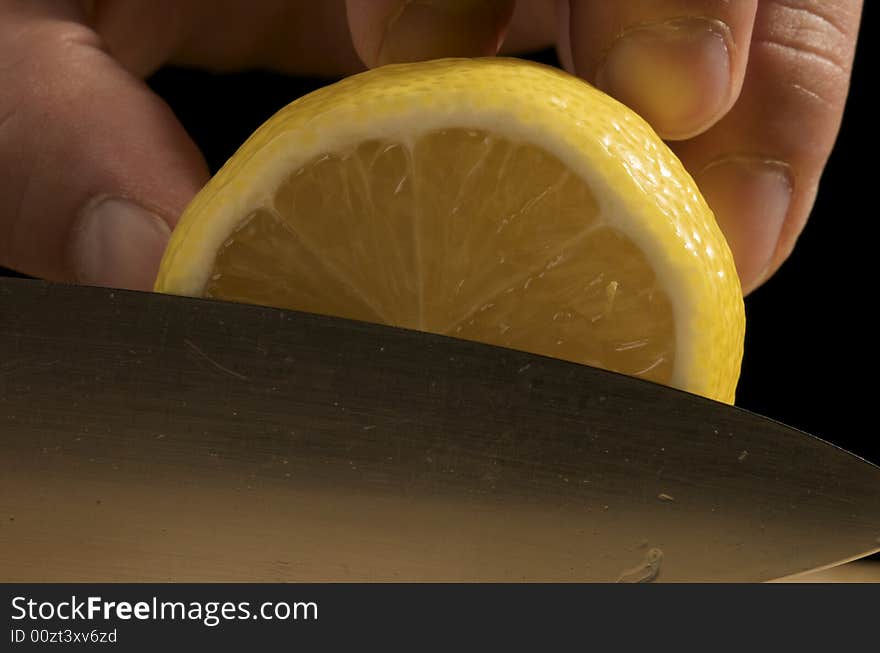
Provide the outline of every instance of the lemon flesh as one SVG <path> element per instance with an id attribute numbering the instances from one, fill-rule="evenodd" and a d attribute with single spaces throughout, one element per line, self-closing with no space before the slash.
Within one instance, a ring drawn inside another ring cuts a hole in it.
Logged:
<path id="1" fill-rule="evenodd" d="M 679 161 L 637 115 L 581 81 L 553 69 L 514 60 L 444 60 L 387 67 L 350 78 L 292 103 L 263 125 L 192 202 L 175 231 L 156 284 L 159 291 L 263 304 L 390 324 L 491 343 L 602 367 L 732 403 L 742 354 L 744 321 L 741 293 L 729 251 L 711 213 Z"/>

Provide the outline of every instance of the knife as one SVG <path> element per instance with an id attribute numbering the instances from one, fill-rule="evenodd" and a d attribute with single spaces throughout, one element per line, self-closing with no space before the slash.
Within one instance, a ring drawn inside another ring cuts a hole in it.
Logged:
<path id="1" fill-rule="evenodd" d="M 148 293 L 71 286 L 24 279 L 0 279 L 0 581 L 767 581 L 831 565 L 880 550 L 880 468 L 817 438 L 751 413 L 666 387 L 573 363 L 426 333 L 272 308 Z"/>

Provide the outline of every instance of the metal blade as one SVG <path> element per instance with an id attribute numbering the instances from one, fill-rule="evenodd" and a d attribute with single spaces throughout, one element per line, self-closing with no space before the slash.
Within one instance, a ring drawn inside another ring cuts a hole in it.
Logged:
<path id="1" fill-rule="evenodd" d="M 412 331 L 255 306 L 5 279 L 0 285 L 0 577 L 8 581 L 234 580 L 764 581 L 880 550 L 880 469 L 817 438 L 752 414 L 674 390 L 572 363 Z"/>

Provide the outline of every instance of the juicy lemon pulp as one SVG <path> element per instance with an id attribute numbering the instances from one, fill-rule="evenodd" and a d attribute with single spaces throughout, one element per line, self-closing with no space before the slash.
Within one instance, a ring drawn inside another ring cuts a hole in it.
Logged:
<path id="1" fill-rule="evenodd" d="M 290 174 L 276 191 L 270 204 L 251 213 L 218 252 L 204 295 L 384 323 L 456 336 L 604 367 L 668 384 L 675 355 L 672 308 L 644 257 L 628 238 L 603 222 L 589 187 L 551 154 L 531 144 L 517 143 L 482 130 L 448 129 L 424 134 L 410 147 L 396 141 L 370 140 L 348 150 L 320 156 Z"/>
<path id="2" fill-rule="evenodd" d="M 481 341 L 602 367 L 732 403 L 741 360 L 744 331 L 744 305 L 732 257 L 708 207 L 679 161 L 640 117 L 582 81 L 554 69 L 515 60 L 446 60 L 384 67 L 343 80 L 293 102 L 265 123 L 192 201 L 174 232 L 155 286 L 158 291 L 256 303 L 384 323 Z"/>

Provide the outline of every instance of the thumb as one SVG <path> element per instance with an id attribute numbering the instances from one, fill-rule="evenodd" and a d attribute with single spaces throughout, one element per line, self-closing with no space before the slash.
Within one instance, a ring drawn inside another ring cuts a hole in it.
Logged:
<path id="1" fill-rule="evenodd" d="M 0 2 L 0 100 L 0 166 L 5 180 L 0 185 L 0 265 L 49 279 L 140 289 L 151 288 L 171 230 L 186 204 L 208 178 L 204 160 L 168 107 L 139 80 L 128 73 L 102 49 L 99 37 L 81 22 L 74 3 Z"/>
<path id="2" fill-rule="evenodd" d="M 353 44 L 362 60 L 368 67 L 445 57 L 491 56 L 497 54 L 513 13 L 515 0 L 346 0 L 347 15 Z"/>

